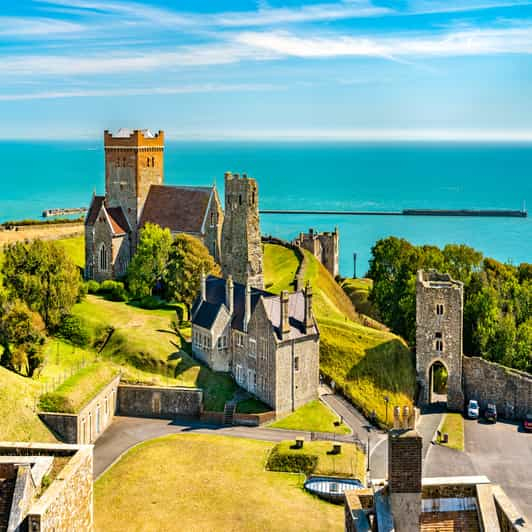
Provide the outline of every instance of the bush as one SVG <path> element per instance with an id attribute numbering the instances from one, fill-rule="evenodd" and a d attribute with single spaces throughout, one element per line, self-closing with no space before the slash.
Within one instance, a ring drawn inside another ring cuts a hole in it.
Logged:
<path id="1" fill-rule="evenodd" d="M 100 289 L 100 285 L 97 281 L 91 280 L 87 282 L 86 281 L 85 285 L 89 294 L 96 294 L 98 293 Z"/>
<path id="2" fill-rule="evenodd" d="M 63 395 L 55 392 L 52 392 L 44 394 L 40 397 L 38 406 L 41 411 L 51 412 L 75 413 L 74 407 L 69 399 Z"/>
<path id="3" fill-rule="evenodd" d="M 104 295 L 106 299 L 113 301 L 127 301 L 127 293 L 123 283 L 110 280 L 106 280 L 101 283 L 98 293 Z"/>
<path id="4" fill-rule="evenodd" d="M 139 299 L 136 303 L 138 307 L 148 310 L 154 310 L 160 308 L 164 303 L 157 297 L 149 295 L 150 296 L 145 296 Z"/>
<path id="5" fill-rule="evenodd" d="M 270 454 L 267 461 L 266 468 L 271 471 L 276 471 L 302 473 L 309 475 L 315 471 L 318 461 L 318 456 L 301 453 L 302 454 L 291 454 L 280 453 L 275 447 Z"/>
<path id="6" fill-rule="evenodd" d="M 57 331 L 56 335 L 70 342 L 75 345 L 82 347 L 86 347 L 90 342 L 90 333 L 84 322 L 79 317 L 71 315 L 65 315 L 62 320 Z"/>

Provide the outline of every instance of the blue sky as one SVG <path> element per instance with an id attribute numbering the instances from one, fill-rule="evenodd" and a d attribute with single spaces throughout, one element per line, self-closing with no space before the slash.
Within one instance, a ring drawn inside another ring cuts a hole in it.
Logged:
<path id="1" fill-rule="evenodd" d="M 19 0 L 3 3 L 0 19 L 0 110 L 2 138 L 97 138 L 103 130 L 124 126 L 164 129 L 171 138 L 254 138 L 393 139 L 426 138 L 532 140 L 532 0 L 354 0 L 284 1 L 158 0 L 138 2 L 115 0 Z"/>

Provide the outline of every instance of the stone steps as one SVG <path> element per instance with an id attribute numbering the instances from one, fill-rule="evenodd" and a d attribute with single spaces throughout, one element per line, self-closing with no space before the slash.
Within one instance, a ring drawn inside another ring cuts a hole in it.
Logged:
<path id="1" fill-rule="evenodd" d="M 233 402 L 228 402 L 224 404 L 224 409 L 223 424 L 227 426 L 232 426 L 233 424 L 234 415 L 236 411 L 236 404 Z"/>

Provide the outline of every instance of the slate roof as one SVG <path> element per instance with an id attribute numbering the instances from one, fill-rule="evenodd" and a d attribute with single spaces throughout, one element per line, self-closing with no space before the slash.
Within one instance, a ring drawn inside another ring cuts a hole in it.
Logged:
<path id="1" fill-rule="evenodd" d="M 173 232 L 201 233 L 203 223 L 209 203 L 210 197 L 213 191 L 213 187 L 196 187 L 151 185 L 142 213 L 139 226 L 141 227 L 150 222 L 169 229 Z"/>
<path id="2" fill-rule="evenodd" d="M 121 207 L 105 207 L 110 220 L 113 232 L 116 235 L 125 234 L 129 232 L 130 228 L 126 217 Z"/>
<path id="3" fill-rule="evenodd" d="M 94 225 L 97 219 L 98 214 L 105 200 L 105 196 L 94 196 L 92 201 L 85 221 L 86 225 Z"/>
<path id="4" fill-rule="evenodd" d="M 197 297 L 192 309 L 193 323 L 208 330 L 212 326 L 221 306 L 226 304 L 226 280 L 212 276 L 206 279 L 206 302 Z M 260 289 L 251 288 L 251 315 L 262 297 L 268 318 L 277 337 L 281 340 L 280 327 L 280 296 Z M 289 313 L 290 333 L 282 340 L 301 338 L 310 334 L 315 334 L 317 329 L 305 334 L 303 325 L 304 319 L 304 295 L 301 291 L 289 295 Z M 245 285 L 234 283 L 234 312 L 232 322 L 232 328 L 243 332 L 243 327 L 245 308 Z"/>

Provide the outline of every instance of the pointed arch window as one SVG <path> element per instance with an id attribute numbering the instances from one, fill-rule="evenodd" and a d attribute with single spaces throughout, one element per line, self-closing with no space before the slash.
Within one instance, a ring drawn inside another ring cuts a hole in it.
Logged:
<path id="1" fill-rule="evenodd" d="M 103 243 L 100 249 L 99 258 L 100 271 L 106 271 L 108 268 L 108 261 L 107 250 L 104 244 Z"/>

